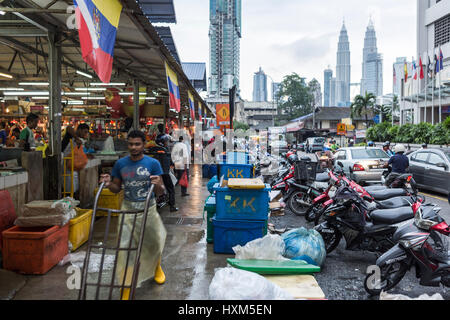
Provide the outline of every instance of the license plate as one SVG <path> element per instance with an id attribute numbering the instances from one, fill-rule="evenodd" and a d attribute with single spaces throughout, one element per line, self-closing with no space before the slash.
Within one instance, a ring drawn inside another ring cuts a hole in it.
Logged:
<path id="1" fill-rule="evenodd" d="M 380 169 L 384 168 L 384 165 L 373 165 L 369 167 L 372 169 Z"/>

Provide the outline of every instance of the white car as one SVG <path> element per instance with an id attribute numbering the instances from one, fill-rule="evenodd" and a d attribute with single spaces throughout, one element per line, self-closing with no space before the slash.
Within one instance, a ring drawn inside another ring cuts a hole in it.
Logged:
<path id="1" fill-rule="evenodd" d="M 384 165 L 389 161 L 389 156 L 382 148 L 372 147 L 352 147 L 348 148 L 340 148 L 334 155 L 333 160 L 334 166 L 337 166 L 337 162 L 342 162 L 344 172 L 352 179 L 359 184 L 366 183 L 382 183 L 382 174 L 385 169 Z"/>

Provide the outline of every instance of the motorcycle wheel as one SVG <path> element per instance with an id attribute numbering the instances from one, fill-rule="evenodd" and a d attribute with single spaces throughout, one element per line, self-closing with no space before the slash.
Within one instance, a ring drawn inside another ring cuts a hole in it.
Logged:
<path id="1" fill-rule="evenodd" d="M 327 254 L 331 253 L 338 245 L 342 237 L 342 233 L 335 227 L 333 226 L 326 229 L 327 231 L 324 231 L 325 229 L 323 229 L 321 225 L 317 225 L 314 229 L 320 233 L 324 241 Z"/>
<path id="2" fill-rule="evenodd" d="M 386 265 L 380 268 L 380 285 L 375 289 L 372 282 L 371 282 L 374 276 L 373 274 L 368 274 L 364 281 L 364 288 L 369 295 L 374 296 L 379 295 L 383 291 L 387 291 L 391 289 L 397 285 L 402 279 L 406 273 L 408 269 L 408 265 L 403 261 L 399 261 L 392 264 Z"/>
<path id="3" fill-rule="evenodd" d="M 295 215 L 300 216 L 305 216 L 306 212 L 310 208 L 310 204 L 307 205 L 299 203 L 298 201 L 304 201 L 310 203 L 311 201 L 307 195 L 304 192 L 300 191 L 301 192 L 294 193 L 291 195 L 287 202 L 288 207 Z"/>

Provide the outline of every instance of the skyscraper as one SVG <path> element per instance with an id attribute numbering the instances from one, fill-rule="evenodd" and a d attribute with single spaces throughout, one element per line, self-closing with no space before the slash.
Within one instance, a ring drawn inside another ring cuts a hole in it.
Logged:
<path id="1" fill-rule="evenodd" d="M 331 102 L 330 98 L 331 92 L 331 82 L 333 75 L 333 71 L 329 68 L 325 70 L 324 71 L 324 99 L 323 106 L 331 106 L 330 102 Z"/>
<path id="2" fill-rule="evenodd" d="M 253 79 L 253 101 L 256 102 L 266 102 L 268 97 L 267 90 L 267 77 L 263 70 L 260 67 L 258 72 L 255 73 Z"/>
<path id="3" fill-rule="evenodd" d="M 350 55 L 350 46 L 347 31 L 344 22 L 340 32 L 337 55 L 336 74 L 335 101 L 337 106 L 348 106 L 351 104 L 350 99 L 350 78 L 351 74 Z"/>
<path id="4" fill-rule="evenodd" d="M 281 83 L 277 82 L 273 82 L 272 85 L 272 101 L 276 101 L 277 99 L 277 94 L 279 93 L 281 85 Z"/>
<path id="5" fill-rule="evenodd" d="M 210 27 L 209 31 L 210 47 L 210 67 L 209 90 L 209 96 L 217 98 L 228 94 L 229 89 L 236 85 L 239 92 L 240 53 L 241 23 L 241 0 L 210 0 Z"/>
<path id="6" fill-rule="evenodd" d="M 361 87 L 361 95 L 365 95 L 366 92 L 374 94 L 376 96 L 383 96 L 383 60 L 382 55 L 378 53 L 377 48 L 377 41 L 375 29 L 371 19 L 367 28 L 364 41 L 363 58 L 362 72 Z"/>

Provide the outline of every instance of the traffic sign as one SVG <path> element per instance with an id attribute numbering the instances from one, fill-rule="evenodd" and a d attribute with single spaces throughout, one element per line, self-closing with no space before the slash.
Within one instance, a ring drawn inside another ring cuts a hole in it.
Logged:
<path id="1" fill-rule="evenodd" d="M 337 128 L 337 134 L 340 135 L 345 135 L 347 130 L 347 128 L 346 124 L 342 123 L 338 123 Z"/>

